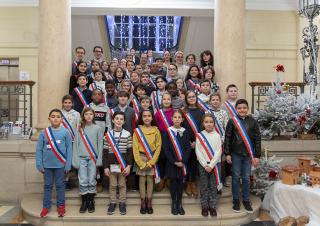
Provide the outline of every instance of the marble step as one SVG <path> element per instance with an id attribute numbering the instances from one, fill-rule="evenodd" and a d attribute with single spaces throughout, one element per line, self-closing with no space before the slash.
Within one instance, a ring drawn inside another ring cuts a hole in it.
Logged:
<path id="1" fill-rule="evenodd" d="M 199 202 L 196 204 L 185 204 L 184 208 L 187 214 L 183 216 L 175 216 L 170 213 L 170 205 L 164 204 L 153 204 L 154 214 L 150 215 L 141 215 L 139 212 L 139 205 L 132 204 L 128 206 L 126 215 L 119 215 L 118 205 L 114 215 L 107 215 L 105 204 L 96 204 L 96 211 L 92 213 L 79 214 L 79 205 L 73 205 L 67 204 L 66 209 L 67 212 L 64 218 L 60 218 L 57 216 L 56 207 L 53 206 L 47 218 L 41 219 L 39 216 L 42 206 L 42 197 L 37 194 L 31 194 L 24 197 L 21 202 L 21 206 L 24 218 L 27 222 L 35 225 L 52 226 L 100 226 L 104 225 L 113 226 L 173 226 L 203 226 L 208 225 L 212 226 L 221 225 L 226 226 L 239 225 L 251 222 L 257 218 L 259 214 L 259 210 L 261 203 L 260 199 L 252 195 L 251 199 L 254 211 L 251 215 L 245 212 L 243 206 L 240 213 L 233 213 L 231 199 L 230 202 L 222 203 L 219 202 L 217 209 L 218 216 L 213 218 L 211 217 L 203 217 L 201 214 L 201 208 Z"/>

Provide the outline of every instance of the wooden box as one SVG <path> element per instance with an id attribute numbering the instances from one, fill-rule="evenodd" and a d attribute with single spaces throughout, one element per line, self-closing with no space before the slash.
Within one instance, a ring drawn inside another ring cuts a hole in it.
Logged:
<path id="1" fill-rule="evenodd" d="M 309 176 L 311 177 L 311 181 L 313 186 L 316 185 L 320 185 L 320 172 L 316 171 L 310 171 Z"/>
<path id="2" fill-rule="evenodd" d="M 310 169 L 311 171 L 311 167 L 310 165 L 312 158 L 308 157 L 298 157 L 298 166 L 300 171 L 300 175 L 304 174 L 305 172 L 308 176 Z"/>
<path id="3" fill-rule="evenodd" d="M 298 167 L 293 165 L 287 165 L 283 167 L 282 168 L 282 183 L 284 184 L 293 185 L 298 183 L 299 179 L 299 171 L 300 171 Z"/>

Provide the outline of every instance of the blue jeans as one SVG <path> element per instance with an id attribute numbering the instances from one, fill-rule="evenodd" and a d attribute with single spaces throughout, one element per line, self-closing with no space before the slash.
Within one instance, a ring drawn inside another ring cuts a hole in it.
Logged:
<path id="1" fill-rule="evenodd" d="M 46 208 L 50 209 L 51 207 L 51 200 L 53 184 L 55 183 L 56 189 L 57 203 L 57 207 L 58 207 L 65 204 L 65 179 L 64 181 L 65 175 L 65 169 L 64 167 L 62 168 L 45 168 L 44 171 L 44 192 L 43 203 L 43 207 Z"/>
<path id="2" fill-rule="evenodd" d="M 250 185 L 251 165 L 251 160 L 249 156 L 244 156 L 237 154 L 234 153 L 230 156 L 232 156 L 232 190 L 233 200 L 239 200 L 240 198 L 240 177 L 242 180 L 242 201 L 250 201 Z"/>
<path id="3" fill-rule="evenodd" d="M 79 180 L 79 190 L 81 195 L 84 195 L 88 193 L 96 193 L 96 183 L 97 185 L 96 176 L 96 166 L 92 159 L 89 157 L 80 157 L 79 164 L 78 176 Z"/>

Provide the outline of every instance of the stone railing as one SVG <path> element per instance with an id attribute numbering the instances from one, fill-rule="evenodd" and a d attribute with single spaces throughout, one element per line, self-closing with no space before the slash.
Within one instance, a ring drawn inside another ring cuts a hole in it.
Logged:
<path id="1" fill-rule="evenodd" d="M 253 114 L 255 110 L 257 110 L 261 109 L 262 103 L 265 102 L 267 95 L 268 90 L 272 87 L 272 83 L 270 82 L 250 82 L 249 84 L 251 87 L 251 94 L 252 102 L 251 111 Z M 306 84 L 307 83 L 299 82 L 288 82 L 284 83 L 283 81 L 282 85 L 285 84 L 289 85 L 288 92 L 296 97 L 303 93 L 304 93 L 304 88 Z"/>
<path id="2" fill-rule="evenodd" d="M 36 82 L 33 81 L 0 81 L 0 126 L 7 126 L 11 128 L 13 124 L 17 121 L 22 121 L 22 135 L 26 135 L 28 133 L 27 128 L 31 128 L 33 126 L 32 117 L 32 88 Z M 2 135 L 2 138 L 7 136 L 7 134 L 3 134 L 1 132 L 0 136 Z"/>

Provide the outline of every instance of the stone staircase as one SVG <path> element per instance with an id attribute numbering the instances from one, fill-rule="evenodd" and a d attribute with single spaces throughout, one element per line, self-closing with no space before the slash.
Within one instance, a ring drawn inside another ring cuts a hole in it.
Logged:
<path id="1" fill-rule="evenodd" d="M 257 218 L 259 214 L 259 210 L 261 202 L 258 197 L 252 196 L 251 199 L 254 211 L 252 214 L 245 213 L 243 206 L 240 213 L 234 213 L 232 210 L 232 201 L 230 189 L 224 188 L 223 192 L 219 199 L 217 210 L 218 216 L 214 218 L 210 217 L 203 217 L 201 214 L 200 199 L 184 195 L 183 200 L 186 215 L 182 216 L 175 216 L 171 214 L 171 201 L 169 191 L 164 191 L 159 193 L 155 192 L 153 198 L 153 204 L 154 214 L 150 215 L 143 215 L 139 214 L 140 204 L 139 192 L 128 192 L 127 197 L 127 214 L 123 216 L 119 213 L 118 205 L 114 215 L 107 215 L 107 204 L 109 201 L 109 196 L 107 192 L 101 193 L 95 197 L 96 209 L 94 213 L 79 214 L 80 198 L 76 189 L 66 193 L 66 215 L 63 219 L 57 216 L 56 208 L 54 204 L 47 218 L 41 219 L 39 216 L 42 206 L 42 194 L 30 194 L 26 195 L 22 198 L 21 205 L 23 215 L 26 221 L 35 225 L 54 226 L 100 226 L 104 225 L 113 226 L 143 226 L 147 225 L 158 226 L 203 226 L 208 225 L 213 226 L 220 225 L 226 226 L 239 225 L 251 222 Z"/>

